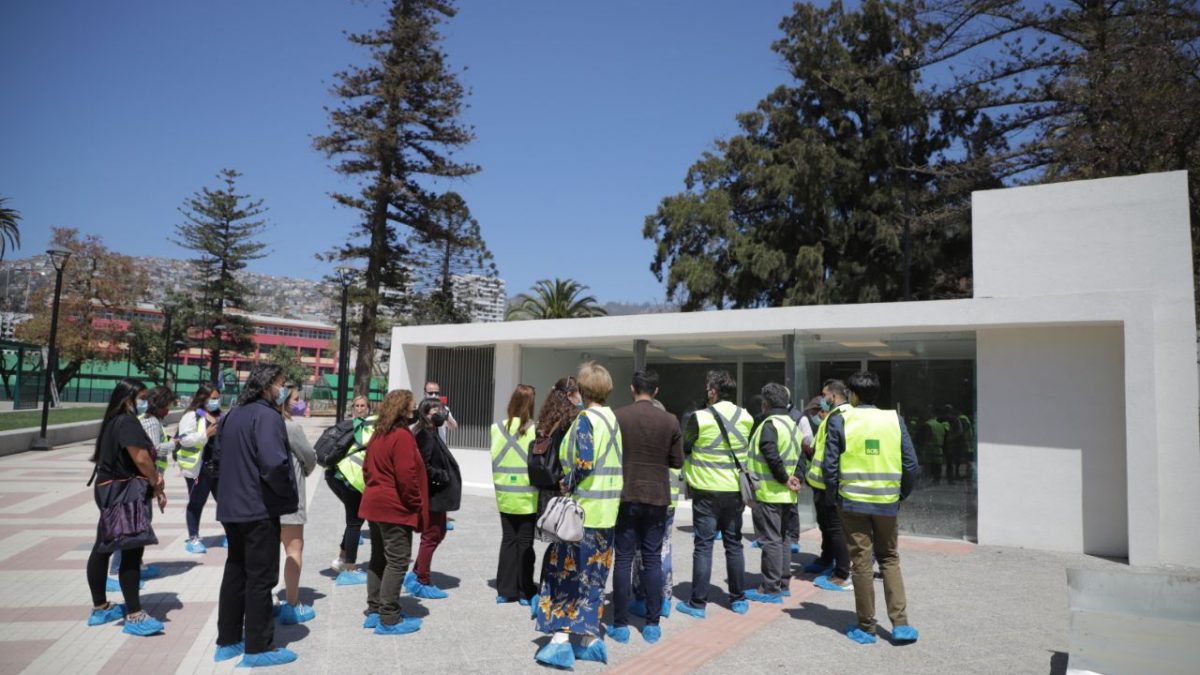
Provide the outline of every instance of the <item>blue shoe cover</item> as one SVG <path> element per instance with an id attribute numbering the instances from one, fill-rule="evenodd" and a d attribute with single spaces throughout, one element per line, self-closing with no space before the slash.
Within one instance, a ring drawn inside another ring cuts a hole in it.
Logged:
<path id="1" fill-rule="evenodd" d="M 393 624 L 386 624 L 381 622 L 375 627 L 374 632 L 377 635 L 400 635 L 414 633 L 421 629 L 421 621 L 402 617 L 400 622 Z"/>
<path id="2" fill-rule="evenodd" d="M 140 569 L 140 579 L 143 580 L 153 579 L 161 576 L 160 568 L 154 565 L 146 565 Z"/>
<path id="3" fill-rule="evenodd" d="M 414 572 L 410 571 L 406 573 L 406 574 L 403 580 L 402 585 L 404 589 L 409 591 L 411 594 L 415 594 L 417 588 L 420 585 Z"/>
<path id="4" fill-rule="evenodd" d="M 512 602 L 513 600 L 505 596 L 498 595 L 496 598 L 496 604 L 504 604 Z"/>
<path id="5" fill-rule="evenodd" d="M 647 607 L 644 599 L 634 599 L 629 602 L 628 607 L 628 612 L 633 615 L 638 617 L 645 618 L 647 615 Z"/>
<path id="6" fill-rule="evenodd" d="M 222 646 L 218 645 L 214 652 L 214 662 L 220 662 L 228 660 L 244 654 L 244 642 L 240 642 L 235 644 Z"/>
<path id="7" fill-rule="evenodd" d="M 93 626 L 102 625 L 120 619 L 124 616 L 125 608 L 124 604 L 113 604 L 107 609 L 93 609 L 90 614 L 87 623 L 88 626 Z"/>
<path id="8" fill-rule="evenodd" d="M 628 643 L 630 636 L 630 631 L 628 626 L 611 626 L 607 632 L 607 636 L 620 643 Z"/>
<path id="9" fill-rule="evenodd" d="M 781 594 L 769 594 L 756 591 L 748 591 L 745 593 L 747 600 L 755 602 L 773 604 L 782 604 L 783 600 Z"/>
<path id="10" fill-rule="evenodd" d="M 294 606 L 286 602 L 280 604 L 279 619 L 281 624 L 286 625 L 294 625 L 306 622 L 316 617 L 315 610 L 310 606 L 301 603 Z"/>
<path id="11" fill-rule="evenodd" d="M 757 539 L 751 542 L 750 546 L 753 548 L 757 549 L 761 549 L 761 545 Z"/>
<path id="12" fill-rule="evenodd" d="M 715 541 L 719 541 L 723 540 L 723 535 L 721 531 L 717 531 L 715 534 L 714 539 Z"/>
<path id="13" fill-rule="evenodd" d="M 607 664 L 608 653 L 606 643 L 600 639 L 596 639 L 587 647 L 572 645 L 572 649 L 576 660 L 593 661 Z"/>
<path id="14" fill-rule="evenodd" d="M 823 575 L 818 577 L 814 580 L 813 584 L 819 588 L 826 590 L 838 592 L 847 592 L 853 590 L 853 585 L 842 586 L 835 583 L 827 576 Z"/>
<path id="15" fill-rule="evenodd" d="M 749 610 L 749 605 L 748 601 L 743 599 L 744 600 L 733 601 L 731 604 L 731 610 L 737 614 L 746 614 Z"/>
<path id="16" fill-rule="evenodd" d="M 532 619 L 536 618 L 538 606 L 540 601 L 540 594 L 536 594 L 529 600 L 530 612 L 530 618 Z"/>
<path id="17" fill-rule="evenodd" d="M 203 554 L 207 552 L 207 547 L 202 542 L 198 540 L 188 540 L 185 544 L 185 549 L 188 553 L 199 554 Z"/>
<path id="18" fill-rule="evenodd" d="M 448 597 L 449 594 L 432 584 L 428 585 L 418 583 L 416 590 L 412 592 L 413 596 L 423 599 L 443 599 Z"/>
<path id="19" fill-rule="evenodd" d="M 122 632 L 126 634 L 143 637 L 161 633 L 165 627 L 163 623 L 152 617 L 147 616 L 140 621 L 133 623 L 126 621 L 123 628 Z"/>
<path id="20" fill-rule="evenodd" d="M 818 560 L 802 565 L 802 570 L 804 573 L 821 575 L 827 575 L 831 573 L 833 569 L 833 565 L 824 565 Z"/>
<path id="21" fill-rule="evenodd" d="M 122 590 L 118 579 L 110 577 L 106 579 L 106 592 L 116 593 L 120 593 Z M 144 588 L 144 581 L 139 580 L 138 586 L 139 590 Z"/>
<path id="22" fill-rule="evenodd" d="M 706 617 L 706 610 L 703 608 L 694 608 L 687 602 L 681 601 L 676 604 L 676 609 L 683 613 L 696 618 L 703 619 Z"/>
<path id="23" fill-rule="evenodd" d="M 531 599 L 521 598 L 517 601 L 520 606 L 530 606 L 531 604 Z"/>
<path id="24" fill-rule="evenodd" d="M 358 540 L 358 544 L 361 546 L 366 544 L 367 542 L 363 535 L 360 532 Z"/>
<path id="25" fill-rule="evenodd" d="M 877 639 L 875 635 L 864 631 L 855 624 L 846 628 L 845 633 L 851 640 L 857 643 L 865 645 L 876 643 Z"/>
<path id="26" fill-rule="evenodd" d="M 801 549 L 799 543 L 790 543 L 790 552 L 793 554 L 797 554 L 801 552 Z"/>
<path id="27" fill-rule="evenodd" d="M 338 574 L 335 580 L 335 584 L 340 586 L 359 585 L 367 584 L 367 577 L 366 573 L 359 571 L 345 571 Z"/>
<path id="28" fill-rule="evenodd" d="M 263 667 L 287 664 L 297 660 L 297 655 L 290 650 L 283 648 L 277 648 L 272 651 L 254 654 L 245 654 L 242 660 L 236 667 L 239 668 L 248 668 Z"/>
<path id="29" fill-rule="evenodd" d="M 447 531 L 451 531 L 455 530 L 455 525 L 453 521 L 448 521 L 446 525 L 446 529 Z"/>
<path id="30" fill-rule="evenodd" d="M 909 643 L 918 641 L 918 630 L 909 625 L 895 626 L 892 632 L 893 641 Z"/>
<path id="31" fill-rule="evenodd" d="M 671 600 L 670 596 L 664 596 L 663 601 L 660 613 L 660 618 L 666 618 L 670 616 L 671 612 Z"/>
<path id="32" fill-rule="evenodd" d="M 220 542 L 218 542 L 217 546 L 223 548 L 228 548 L 228 540 L 227 536 L 222 536 Z M 285 663 L 287 662 L 291 662 L 289 661 L 285 661 Z M 284 651 L 289 651 L 287 650 L 281 650 Z M 289 653 L 291 653 L 290 650 Z"/>
<path id="33" fill-rule="evenodd" d="M 378 613 L 372 612 L 365 616 L 362 626 L 365 629 L 373 629 L 379 625 L 380 621 L 380 617 Z"/>
<path id="34" fill-rule="evenodd" d="M 569 669 L 573 668 L 575 661 L 575 657 L 574 650 L 569 643 L 549 643 L 539 649 L 535 656 L 535 660 L 539 663 L 550 666 L 562 669 Z"/>
<path id="35" fill-rule="evenodd" d="M 654 644 L 661 638 L 661 628 L 657 625 L 648 625 L 643 628 L 642 634 L 644 639 L 647 643 Z"/>

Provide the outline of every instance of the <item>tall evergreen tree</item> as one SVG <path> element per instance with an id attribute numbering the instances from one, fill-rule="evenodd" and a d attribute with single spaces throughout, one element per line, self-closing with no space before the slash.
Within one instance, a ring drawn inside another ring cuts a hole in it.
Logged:
<path id="1" fill-rule="evenodd" d="M 330 254 L 331 259 L 365 261 L 354 386 L 356 394 L 368 393 L 373 367 L 379 309 L 405 304 L 409 281 L 406 263 L 412 261 L 408 242 L 414 233 L 434 231 L 428 215 L 435 212 L 437 196 L 430 188 L 428 178 L 460 178 L 479 171 L 475 165 L 454 161 L 453 152 L 473 140 L 473 131 L 458 120 L 463 108 L 464 89 L 445 61 L 438 25 L 457 14 L 453 3 L 445 0 L 392 0 L 386 27 L 368 33 L 348 35 L 349 42 L 368 49 L 370 62 L 338 73 L 332 91 L 342 103 L 330 112 L 330 133 L 315 139 L 315 147 L 335 162 L 335 170 L 359 182 L 359 193 L 333 193 L 336 203 L 361 211 L 363 217 L 353 239 Z"/>
<path id="2" fill-rule="evenodd" d="M 418 302 L 414 318 L 417 323 L 465 323 L 472 319 L 469 312 L 455 293 L 453 278 L 469 275 L 496 277 L 496 270 L 492 256 L 482 236 L 478 222 L 472 217 L 464 200 L 456 193 L 450 192 L 438 199 L 435 212 L 430 219 L 430 228 L 421 234 L 416 258 L 421 282 L 415 285 L 423 292 Z"/>
<path id="3" fill-rule="evenodd" d="M 186 200 L 179 210 L 185 220 L 177 226 L 177 244 L 199 254 L 191 260 L 199 279 L 198 288 L 192 289 L 187 304 L 179 311 L 186 322 L 209 343 L 212 381 L 216 382 L 220 374 L 219 353 L 248 352 L 253 346 L 250 323 L 244 316 L 228 312 L 232 308 L 248 310 L 249 289 L 237 276 L 250 262 L 265 257 L 265 245 L 256 239 L 266 228 L 266 221 L 258 217 L 266 212 L 261 199 L 256 200 L 237 192 L 236 181 L 243 174 L 231 169 L 224 169 L 216 176 L 225 186 L 215 190 L 205 187 Z"/>

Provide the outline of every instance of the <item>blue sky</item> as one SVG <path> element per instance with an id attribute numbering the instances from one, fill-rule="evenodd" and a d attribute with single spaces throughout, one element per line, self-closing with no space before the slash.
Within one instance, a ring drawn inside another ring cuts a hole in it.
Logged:
<path id="1" fill-rule="evenodd" d="M 9 256 L 23 257 L 45 250 L 51 226 L 67 226 L 100 235 L 111 248 L 133 255 L 188 256 L 170 241 L 182 202 L 228 166 L 243 172 L 242 191 L 265 200 L 270 227 L 265 237 L 272 254 L 251 266 L 254 271 L 318 279 L 329 267 L 313 258 L 348 237 L 359 215 L 334 205 L 326 193 L 351 188 L 311 146 L 311 137 L 327 130 L 324 107 L 337 104 L 327 91 L 334 72 L 366 58 L 341 35 L 382 25 L 387 2 L 339 0 L 207 0 L 203 2 L 11 0 L 0 7 L 0 191 L 22 215 L 22 248 Z M 444 27 L 445 49 L 470 91 L 466 119 L 478 137 L 460 156 L 484 171 L 455 185 L 478 220 L 511 295 L 527 289 L 539 278 L 571 277 L 589 286 L 600 301 L 662 301 L 666 291 L 649 270 L 654 245 L 641 237 L 643 221 L 664 196 L 681 191 L 686 170 L 716 138 L 736 132 L 735 114 L 749 108 L 788 76 L 770 46 L 791 2 L 694 0 L 580 2 L 460 0 L 458 16 Z"/>

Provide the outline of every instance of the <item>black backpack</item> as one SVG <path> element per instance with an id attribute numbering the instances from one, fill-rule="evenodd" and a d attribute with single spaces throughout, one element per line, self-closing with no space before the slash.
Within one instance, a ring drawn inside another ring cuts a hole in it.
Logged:
<path id="1" fill-rule="evenodd" d="M 528 473 L 531 485 L 544 490 L 557 490 L 563 475 L 557 444 L 552 442 L 557 438 L 561 439 L 558 433 L 549 437 L 539 436 L 530 442 L 528 450 Z"/>
<path id="2" fill-rule="evenodd" d="M 354 420 L 344 420 L 326 429 L 315 444 L 314 448 L 318 464 L 326 468 L 332 468 L 346 456 L 349 451 L 355 444 L 355 425 Z"/>

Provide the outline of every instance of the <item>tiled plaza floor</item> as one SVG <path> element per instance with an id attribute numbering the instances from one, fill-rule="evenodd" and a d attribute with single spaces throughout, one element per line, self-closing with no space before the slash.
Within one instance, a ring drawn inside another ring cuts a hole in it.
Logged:
<path id="1" fill-rule="evenodd" d="M 651 648 L 635 631 L 628 645 L 609 642 L 610 670 L 634 673 L 791 671 L 821 673 L 901 672 L 912 673 L 1062 672 L 1066 664 L 1068 618 L 1065 575 L 1066 567 L 1121 568 L 1121 564 L 1085 556 L 975 546 L 951 541 L 912 539 L 902 545 L 910 620 L 921 632 L 920 642 L 899 648 L 886 642 L 864 647 L 851 643 L 838 632 L 853 621 L 853 594 L 818 591 L 805 574 L 793 579 L 792 596 L 784 605 L 755 605 L 745 617 L 730 613 L 724 590 L 725 567 L 719 543 L 715 554 L 713 603 L 703 621 L 675 613 L 663 622 L 663 640 Z M 90 444 L 75 444 L 47 453 L 26 453 L 0 458 L 0 674 L 15 673 L 230 672 L 237 661 L 213 664 L 216 606 L 225 550 L 212 545 L 206 555 L 190 555 L 183 549 L 185 486 L 173 467 L 168 478 L 169 505 L 165 515 L 154 514 L 160 545 L 147 551 L 146 560 L 160 566 L 165 576 L 147 582 L 142 598 L 147 611 L 166 623 L 165 634 L 147 639 L 125 636 L 116 624 L 90 628 L 85 625 L 89 602 L 84 566 L 93 541 L 97 514 L 87 482 Z M 276 627 L 276 642 L 299 653 L 299 662 L 273 670 L 310 673 L 496 673 L 537 671 L 532 654 L 545 638 L 534 630 L 525 607 L 495 604 L 493 583 L 500 530 L 493 499 L 472 488 L 434 561 L 435 581 L 450 593 L 449 599 L 430 601 L 403 598 L 405 613 L 425 618 L 421 632 L 405 636 L 378 637 L 360 628 L 365 586 L 336 587 L 328 568 L 340 538 L 343 509 L 316 472 L 308 482 L 309 513 L 302 595 L 316 610 L 318 618 L 304 625 Z M 691 571 L 690 510 L 680 508 L 675 529 L 675 596 L 687 597 Z M 202 534 L 213 544 L 221 533 L 211 501 L 202 521 Z M 758 580 L 759 551 L 746 547 L 749 586 Z M 810 559 L 816 532 L 805 532 L 797 565 Z M 880 582 L 876 582 L 882 629 L 888 630 Z M 602 671 L 600 664 L 578 663 L 576 671 Z M 309 436 L 316 438 L 320 423 L 313 419 Z M 362 546 L 360 560 L 369 557 L 369 545 Z"/>

